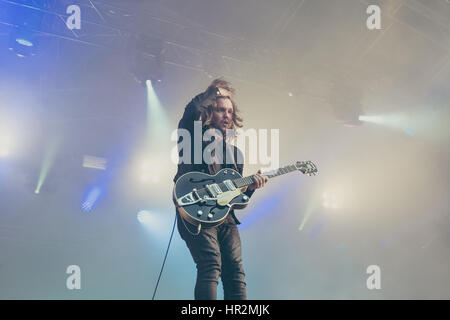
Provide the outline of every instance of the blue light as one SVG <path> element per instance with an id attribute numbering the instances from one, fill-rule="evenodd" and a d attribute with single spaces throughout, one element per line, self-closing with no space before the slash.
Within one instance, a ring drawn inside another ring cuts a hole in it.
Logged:
<path id="1" fill-rule="evenodd" d="M 96 186 L 96 187 L 91 188 L 84 200 L 81 207 L 84 212 L 90 212 L 98 200 L 102 193 L 102 192 L 101 188 Z"/>
<path id="2" fill-rule="evenodd" d="M 33 45 L 34 44 L 30 41 L 22 38 L 16 38 L 16 42 L 20 44 L 28 47 L 32 47 Z"/>
<path id="3" fill-rule="evenodd" d="M 317 222 L 316 224 L 312 229 L 309 234 L 311 238 L 316 238 L 322 229 L 323 229 L 325 222 L 324 220 Z"/>

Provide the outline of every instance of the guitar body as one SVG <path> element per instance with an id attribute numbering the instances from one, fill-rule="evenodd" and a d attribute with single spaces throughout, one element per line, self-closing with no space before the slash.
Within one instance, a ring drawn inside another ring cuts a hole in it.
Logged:
<path id="1" fill-rule="evenodd" d="M 184 220 L 196 226 L 200 224 L 204 227 L 210 227 L 219 225 L 224 221 L 228 214 L 233 209 L 241 209 L 246 207 L 250 198 L 241 192 L 245 192 L 246 188 L 237 188 L 228 182 L 243 177 L 236 171 L 230 168 L 226 168 L 221 170 L 214 175 L 211 175 L 199 172 L 190 172 L 183 175 L 177 180 L 174 189 L 174 201 L 178 211 Z M 186 197 L 189 193 L 190 197 Z"/>
<path id="2" fill-rule="evenodd" d="M 243 178 L 235 169 L 225 168 L 213 175 L 197 172 L 190 172 L 183 175 L 176 181 L 173 193 L 173 199 L 179 213 L 184 220 L 197 227 L 199 232 L 202 227 L 210 227 L 220 225 L 225 219 L 232 209 L 241 209 L 246 207 L 249 201 L 249 197 L 242 193 L 246 191 L 247 187 L 255 182 L 252 176 Z M 310 161 L 297 161 L 295 164 L 283 167 L 273 171 L 263 174 L 269 178 L 295 171 L 300 171 L 304 174 L 313 175 L 317 174 L 317 167 Z"/>

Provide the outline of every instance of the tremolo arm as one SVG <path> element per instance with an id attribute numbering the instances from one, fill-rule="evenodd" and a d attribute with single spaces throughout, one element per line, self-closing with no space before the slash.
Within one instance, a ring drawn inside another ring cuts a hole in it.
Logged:
<path id="1" fill-rule="evenodd" d="M 200 202 L 204 202 L 209 200 L 213 200 L 215 201 L 218 199 L 209 197 L 206 195 L 202 197 L 199 195 L 197 189 L 193 189 L 193 191 L 177 199 L 177 203 L 179 207 L 180 206 L 191 205 Z"/>

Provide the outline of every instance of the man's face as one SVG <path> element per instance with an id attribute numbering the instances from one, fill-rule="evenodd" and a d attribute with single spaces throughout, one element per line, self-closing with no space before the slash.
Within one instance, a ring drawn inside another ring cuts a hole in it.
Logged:
<path id="1" fill-rule="evenodd" d="M 218 98 L 217 101 L 217 107 L 213 110 L 212 117 L 212 126 L 220 130 L 224 133 L 226 132 L 226 129 L 232 129 L 233 110 L 233 106 L 230 99 L 224 98 Z"/>

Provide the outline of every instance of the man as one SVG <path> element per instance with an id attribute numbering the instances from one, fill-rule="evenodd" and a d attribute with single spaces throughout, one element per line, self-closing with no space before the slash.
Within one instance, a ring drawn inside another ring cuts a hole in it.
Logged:
<path id="1" fill-rule="evenodd" d="M 194 294 L 196 300 L 217 299 L 217 288 L 219 277 L 222 278 L 225 299 L 231 299 L 235 300 L 246 299 L 246 284 L 244 280 L 245 275 L 242 265 L 241 242 L 237 226 L 239 222 L 232 210 L 223 223 L 218 226 L 200 229 L 199 234 L 197 227 L 190 224 L 177 213 L 178 230 L 182 239 L 186 242 L 197 268 L 197 277 Z M 192 140 L 194 136 L 194 121 L 200 120 L 202 124 L 202 133 L 209 129 L 215 129 L 221 132 L 214 138 L 223 140 L 223 158 L 220 160 L 220 153 L 211 155 L 216 160 L 212 163 L 202 158 L 201 163 L 195 163 L 194 150 L 191 150 L 191 163 L 179 163 L 174 182 L 182 175 L 188 172 L 197 171 L 213 175 L 223 168 L 232 168 L 236 170 L 242 175 L 243 171 L 243 161 L 237 161 L 243 159 L 241 151 L 227 142 L 229 133 L 242 126 L 242 120 L 238 115 L 237 107 L 232 98 L 234 91 L 229 82 L 221 79 L 214 79 L 206 91 L 196 96 L 186 107 L 182 118 L 177 128 L 189 130 Z M 268 179 L 259 172 L 253 176 L 255 182 L 246 189 L 245 194 L 251 197 L 255 190 L 264 186 Z M 202 141 L 202 156 L 205 146 L 204 140 Z M 195 146 L 195 141 L 191 140 L 191 146 Z M 184 150 L 180 150 L 180 155 Z M 230 157 L 234 161 L 229 161 Z"/>

